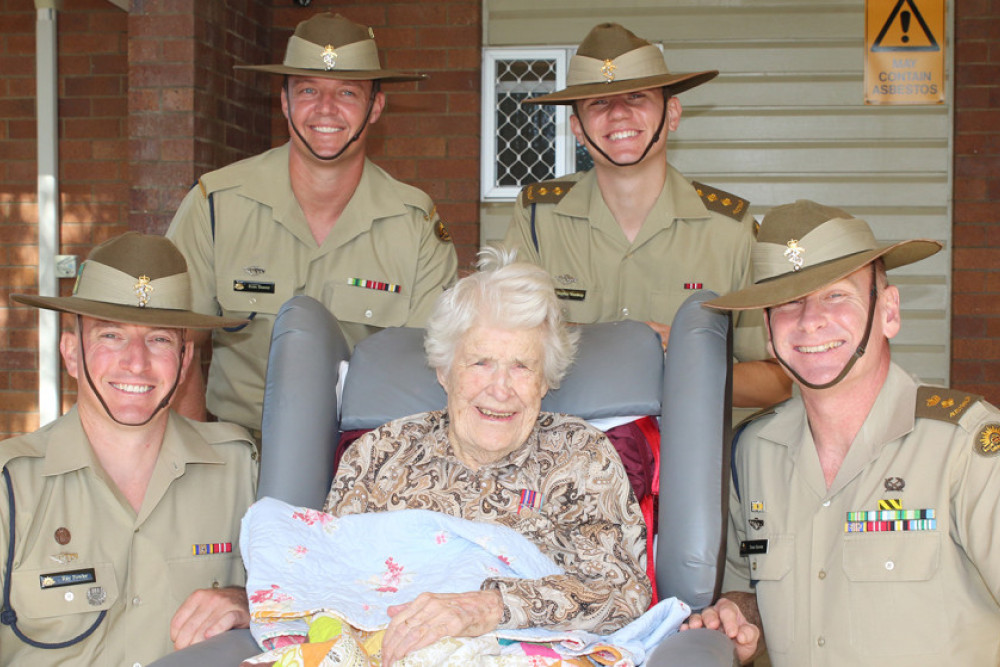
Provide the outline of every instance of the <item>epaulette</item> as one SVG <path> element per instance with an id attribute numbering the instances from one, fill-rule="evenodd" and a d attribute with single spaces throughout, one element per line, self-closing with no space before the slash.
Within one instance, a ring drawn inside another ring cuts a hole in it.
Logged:
<path id="1" fill-rule="evenodd" d="M 692 180 L 693 186 L 706 207 L 711 211 L 719 213 L 738 221 L 742 220 L 749 206 L 748 200 Z"/>
<path id="2" fill-rule="evenodd" d="M 577 183 L 574 181 L 544 181 L 540 183 L 531 184 L 523 188 L 521 192 L 521 198 L 524 206 L 533 204 L 544 203 L 558 203 L 572 188 Z"/>
<path id="3" fill-rule="evenodd" d="M 915 409 L 915 416 L 919 418 L 926 418 L 958 424 L 961 417 L 967 409 L 982 400 L 981 396 L 947 388 L 930 386 L 920 386 L 917 391 Z"/>
<path id="4" fill-rule="evenodd" d="M 735 433 L 749 425 L 752 422 L 762 417 L 776 413 L 775 406 L 771 406 L 762 408 L 742 419 L 739 423 L 734 426 L 733 431 Z"/>

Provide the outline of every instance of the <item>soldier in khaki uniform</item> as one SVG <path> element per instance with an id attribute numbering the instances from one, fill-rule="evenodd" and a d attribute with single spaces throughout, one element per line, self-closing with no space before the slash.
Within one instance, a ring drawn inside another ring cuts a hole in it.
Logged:
<path id="1" fill-rule="evenodd" d="M 745 200 L 702 184 L 689 182 L 666 161 L 667 135 L 678 128 L 682 109 L 677 94 L 714 78 L 719 72 L 670 73 L 659 49 L 617 24 L 598 24 L 586 37 L 571 61 L 565 90 L 527 100 L 525 104 L 572 104 L 571 128 L 595 162 L 592 170 L 529 186 L 520 193 L 504 244 L 551 272 L 569 322 L 586 323 L 630 319 L 648 322 L 667 343 L 670 325 L 679 306 L 695 291 L 705 289 L 724 294 L 751 284 L 749 257 L 754 225 Z M 790 384 L 777 365 L 767 360 L 763 328 L 758 313 L 737 316 L 733 351 L 738 362 L 734 370 L 734 405 L 758 407 L 786 399 Z"/>
<path id="2" fill-rule="evenodd" d="M 889 341 L 900 329 L 899 292 L 887 283 L 884 271 L 923 259 L 941 249 L 937 241 L 915 240 L 880 246 L 866 223 L 836 208 L 803 201 L 775 208 L 764 218 L 754 253 L 756 285 L 708 303 L 720 309 L 764 308 L 773 351 L 800 388 L 802 394 L 749 423 L 739 438 L 735 458 L 724 599 L 690 623 L 725 629 L 745 660 L 755 653 L 756 631 L 745 619 L 762 624 L 768 652 L 774 666 L 995 666 L 1000 660 L 1000 411 L 977 396 L 950 389 L 922 385 L 890 361 Z"/>
<path id="3" fill-rule="evenodd" d="M 306 294 L 324 303 L 338 319 L 349 346 L 383 327 L 423 325 L 437 296 L 457 279 L 457 258 L 450 236 L 426 193 L 397 181 L 364 157 L 368 126 L 378 121 L 386 101 L 380 83 L 421 80 L 421 76 L 381 68 L 372 31 L 337 15 L 319 14 L 299 24 L 287 47 L 284 63 L 244 68 L 285 76 L 280 99 L 292 139 L 288 144 L 205 175 L 182 202 L 167 233 L 185 255 L 192 273 L 195 311 L 251 319 L 245 327 L 214 331 L 207 395 L 208 409 L 221 419 L 260 429 L 267 357 L 274 318 L 281 305 L 293 295 Z M 202 417 L 204 406 L 186 402 L 200 397 L 201 375 L 192 373 L 192 388 L 184 387 L 185 415 Z"/>
<path id="4" fill-rule="evenodd" d="M 190 284 L 183 257 L 167 239 L 130 232 L 96 247 L 82 266 L 72 297 L 13 296 L 14 301 L 77 315 L 75 330 L 63 332 L 60 347 L 68 373 L 78 379 L 78 403 L 70 412 L 34 433 L 0 442 L 0 487 L 0 579 L 3 589 L 0 635 L 0 665 L 141 665 L 234 627 L 247 627 L 249 619 L 243 566 L 237 549 L 241 517 L 254 499 L 258 468 L 256 450 L 248 432 L 233 424 L 192 422 L 168 410 L 175 389 L 190 363 L 192 344 L 186 333 L 189 329 L 238 325 L 240 320 L 190 313 Z"/>

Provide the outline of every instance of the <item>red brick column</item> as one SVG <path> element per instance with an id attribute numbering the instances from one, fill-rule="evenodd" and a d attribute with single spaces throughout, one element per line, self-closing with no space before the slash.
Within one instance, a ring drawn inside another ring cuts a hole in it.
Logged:
<path id="1" fill-rule="evenodd" d="M 171 2 L 133 2 L 129 20 L 129 155 L 132 168 L 131 206 L 129 220 L 131 228 L 158 234 L 165 231 L 180 201 L 201 174 L 266 149 L 270 145 L 267 90 L 254 90 L 246 85 L 247 77 L 236 74 L 233 65 L 258 62 L 270 45 L 270 9 L 263 0 L 175 0 Z"/>
<path id="2" fill-rule="evenodd" d="M 953 385 L 982 394 L 992 403 L 1000 405 L 1000 75 L 1000 4 L 983 0 L 956 3 L 955 50 L 955 110 L 952 347 L 951 381 Z"/>

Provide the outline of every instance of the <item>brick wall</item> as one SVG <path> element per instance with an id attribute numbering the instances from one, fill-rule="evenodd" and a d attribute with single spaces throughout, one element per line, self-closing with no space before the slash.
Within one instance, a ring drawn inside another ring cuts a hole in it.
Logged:
<path id="1" fill-rule="evenodd" d="M 266 87 L 251 87 L 252 78 L 233 69 L 234 65 L 252 64 L 270 48 L 270 8 L 267 0 L 176 0 L 168 2 L 133 0 L 128 22 L 129 38 L 129 144 L 132 172 L 130 227 L 152 233 L 164 233 L 180 201 L 201 174 L 265 150 L 270 146 L 270 112 Z"/>
<path id="2" fill-rule="evenodd" d="M 58 64 L 61 252 L 85 256 L 92 246 L 125 230 L 129 179 L 126 140 L 127 102 L 127 42 L 126 14 L 104 0 L 73 0 L 73 11 L 57 14 Z M 35 49 L 36 15 L 31 2 L 8 0 L 2 5 L 3 32 L 0 36 L 0 202 L 0 430 L 0 439 L 38 427 L 37 402 L 37 314 L 33 308 L 9 306 L 10 293 L 37 291 L 37 159 L 35 101 Z M 61 280 L 61 290 L 70 290 L 72 281 Z M 72 403 L 72 389 L 64 396 L 64 404 Z M 63 374 L 63 385 L 72 388 L 72 382 Z"/>
<path id="3" fill-rule="evenodd" d="M 985 395 L 992 403 L 1000 405 L 1000 207 L 1000 45 L 1000 3 L 987 0 L 970 0 L 956 4 L 955 46 L 956 80 L 955 106 L 952 352 L 951 379 L 953 385 Z"/>

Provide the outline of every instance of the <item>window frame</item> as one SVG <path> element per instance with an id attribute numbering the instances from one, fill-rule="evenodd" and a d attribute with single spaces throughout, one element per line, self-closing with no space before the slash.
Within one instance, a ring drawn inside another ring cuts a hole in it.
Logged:
<path id="1" fill-rule="evenodd" d="M 497 61 L 536 60 L 553 60 L 555 72 L 555 90 L 564 89 L 569 59 L 576 50 L 576 46 L 546 46 L 542 47 L 484 47 L 482 63 L 482 121 L 480 166 L 481 170 L 481 187 L 480 196 L 482 201 L 513 201 L 524 185 L 498 185 L 496 140 L 498 126 L 496 113 L 498 88 L 495 72 Z M 553 178 L 574 171 L 575 157 L 575 140 L 569 128 L 570 105 L 552 105 L 554 109 L 555 131 L 555 163 L 553 167 Z"/>

